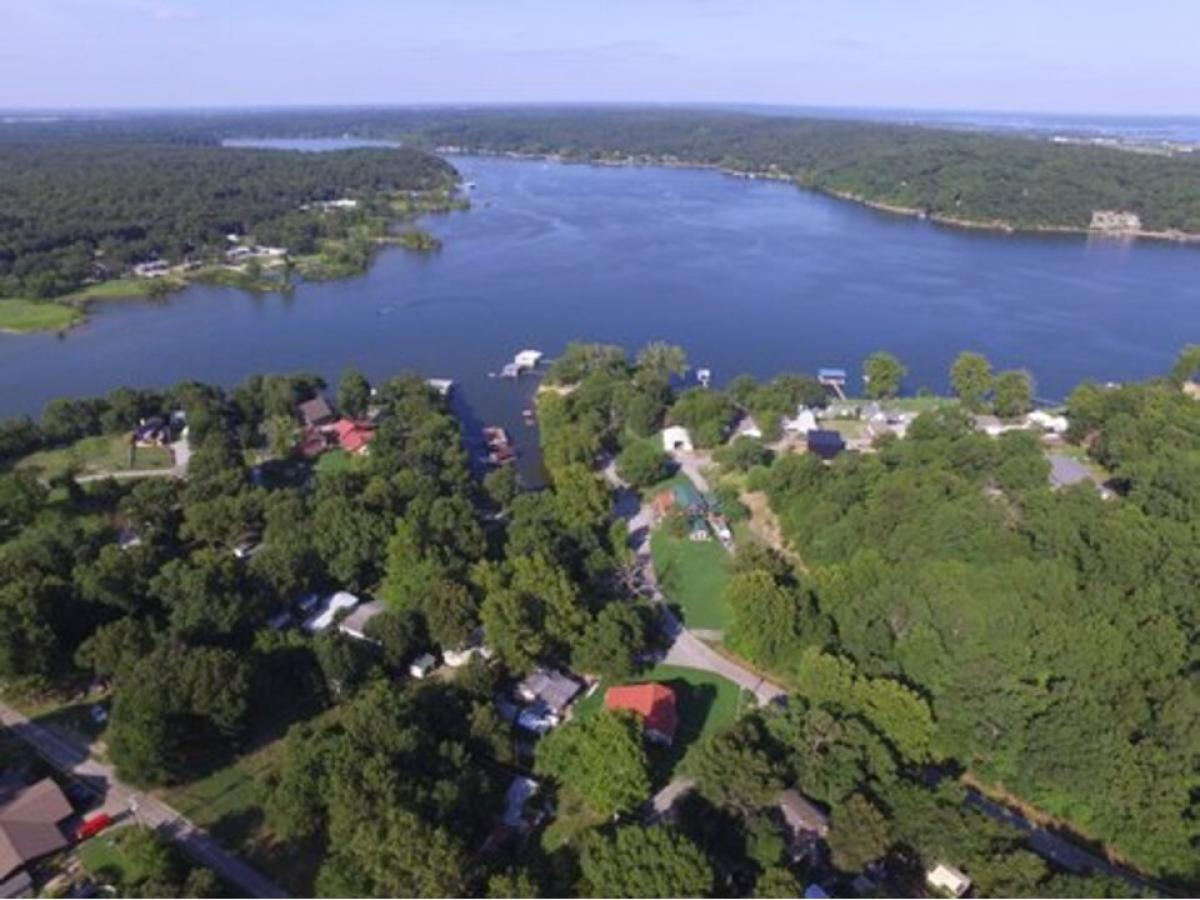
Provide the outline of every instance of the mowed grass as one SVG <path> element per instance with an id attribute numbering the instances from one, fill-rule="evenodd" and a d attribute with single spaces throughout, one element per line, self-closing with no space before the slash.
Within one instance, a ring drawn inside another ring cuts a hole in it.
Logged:
<path id="1" fill-rule="evenodd" d="M 196 824 L 205 829 L 224 846 L 237 853 L 296 896 L 312 896 L 316 874 L 321 862 L 318 850 L 302 843 L 282 841 L 271 829 L 265 816 L 266 779 L 281 767 L 287 725 L 306 717 L 301 704 L 280 711 L 275 721 L 262 722 L 256 749 L 237 758 L 228 765 L 192 782 L 163 789 L 157 792 L 162 799 Z"/>
<path id="2" fill-rule="evenodd" d="M 691 748 L 734 722 L 749 701 L 743 698 L 743 691 L 735 684 L 717 675 L 694 669 L 669 665 L 658 665 L 634 677 L 616 682 L 601 681 L 595 690 L 577 704 L 572 718 L 593 716 L 604 707 L 604 695 L 608 688 L 619 684 L 657 682 L 665 684 L 675 691 L 679 721 L 675 741 L 671 747 L 651 746 L 652 778 L 656 788 L 668 783 L 675 770 Z"/>
<path id="3" fill-rule="evenodd" d="M 174 464 L 168 448 L 156 447 L 133 448 L 132 453 L 129 435 L 123 433 L 84 438 L 68 447 L 36 452 L 17 462 L 17 468 L 34 470 L 41 478 L 52 479 L 70 470 L 84 475 L 126 471 L 133 469 L 168 469 Z"/>
<path id="4" fill-rule="evenodd" d="M 732 611 L 722 595 L 730 577 L 729 568 L 731 557 L 715 538 L 702 543 L 673 537 L 660 527 L 651 537 L 651 552 L 657 577 L 662 591 L 670 603 L 679 608 L 685 625 L 692 629 L 726 630 L 732 622 Z"/>
<path id="5" fill-rule="evenodd" d="M 79 310 L 67 305 L 51 301 L 36 301 L 13 298 L 2 298 L 0 302 L 0 332 L 25 333 L 64 330 L 83 320 L 84 316 Z"/>
<path id="6" fill-rule="evenodd" d="M 77 852 L 80 860 L 85 869 L 93 875 L 108 874 L 115 882 L 122 880 L 126 867 L 125 854 L 119 845 L 120 831 L 98 835 L 80 845 Z"/>

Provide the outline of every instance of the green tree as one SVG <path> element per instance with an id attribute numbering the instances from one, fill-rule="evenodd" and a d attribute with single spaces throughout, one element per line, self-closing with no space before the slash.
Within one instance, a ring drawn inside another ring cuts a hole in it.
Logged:
<path id="1" fill-rule="evenodd" d="M 648 440 L 632 442 L 617 456 L 617 472 L 624 481 L 637 488 L 644 488 L 664 480 L 670 473 L 670 466 L 668 458 L 657 445 Z"/>
<path id="2" fill-rule="evenodd" d="M 360 419 L 366 416 L 371 397 L 371 388 L 366 378 L 357 368 L 348 367 L 343 373 L 338 385 L 337 404 L 339 410 L 344 416 L 354 419 Z"/>
<path id="3" fill-rule="evenodd" d="M 994 408 L 997 415 L 1004 418 L 1013 418 L 1023 415 L 1032 409 L 1033 401 L 1033 379 L 1029 372 L 1022 370 L 1008 370 L 997 374 L 994 383 Z"/>
<path id="4" fill-rule="evenodd" d="M 693 748 L 686 761 L 687 772 L 695 778 L 702 793 L 718 805 L 748 810 L 763 806 L 770 802 L 785 785 L 785 769 L 762 722 L 757 717 L 745 717 Z"/>
<path id="5" fill-rule="evenodd" d="M 864 364 L 867 395 L 874 398 L 893 398 L 899 391 L 907 370 L 896 356 L 885 351 L 877 351 L 869 356 Z"/>
<path id="6" fill-rule="evenodd" d="M 638 656 L 646 649 L 646 627 L 637 609 L 630 604 L 617 601 L 606 605 L 587 627 L 573 649 L 572 664 L 575 669 L 611 680 L 627 678 L 636 672 Z"/>
<path id="7" fill-rule="evenodd" d="M 631 810 L 644 801 L 650 794 L 649 765 L 643 747 L 641 725 L 632 713 L 603 710 L 588 718 L 570 722 L 547 735 L 538 743 L 535 770 L 540 773 L 552 777 L 578 794 L 592 811 L 607 818 L 619 812 Z"/>
<path id="8" fill-rule="evenodd" d="M 828 840 L 834 863 L 842 871 L 850 873 L 859 872 L 869 863 L 883 856 L 889 849 L 893 840 L 889 823 L 883 813 L 868 799 L 860 793 L 853 793 L 835 808 Z"/>
<path id="9" fill-rule="evenodd" d="M 581 848 L 580 863 L 586 896 L 605 896 L 622 898 L 703 897 L 713 893 L 715 880 L 712 865 L 697 846 L 670 827 L 657 826 L 625 825 L 610 832 L 594 831 L 585 835 Z"/>
<path id="10" fill-rule="evenodd" d="M 986 399 L 993 386 L 992 371 L 991 365 L 983 355 L 965 350 L 957 356 L 950 370 L 950 380 L 953 391 L 968 409 L 974 411 L 982 411 Z"/>
<path id="11" fill-rule="evenodd" d="M 740 435 L 727 445 L 718 449 L 714 454 L 715 460 L 723 466 L 739 472 L 745 472 L 757 466 L 769 465 L 773 457 L 772 452 L 759 441 L 746 435 Z"/>
<path id="12" fill-rule="evenodd" d="M 666 381 L 672 376 L 681 376 L 686 373 L 688 366 L 686 355 L 682 348 L 662 342 L 652 342 L 644 347 L 637 353 L 637 368 L 655 379 Z"/>

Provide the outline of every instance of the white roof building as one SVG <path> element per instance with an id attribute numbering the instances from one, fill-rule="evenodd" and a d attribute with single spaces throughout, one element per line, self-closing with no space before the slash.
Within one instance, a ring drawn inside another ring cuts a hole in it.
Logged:
<path id="1" fill-rule="evenodd" d="M 431 653 L 425 653 L 415 659 L 409 666 L 409 672 L 412 677 L 418 679 L 423 679 L 429 675 L 436 667 L 437 663 L 436 659 Z"/>
<path id="2" fill-rule="evenodd" d="M 1034 410 L 1026 416 L 1027 426 L 1040 428 L 1044 431 L 1056 434 L 1063 434 L 1069 429 L 1069 423 L 1067 417 L 1060 414 L 1056 415 L 1042 410 Z"/>
<path id="3" fill-rule="evenodd" d="M 692 452 L 694 448 L 690 435 L 687 429 L 680 426 L 670 426 L 662 430 L 663 449 L 668 452 L 677 451 Z"/>
<path id="4" fill-rule="evenodd" d="M 359 604 L 359 600 L 355 595 L 343 591 L 321 599 L 314 613 L 304 623 L 304 628 L 311 633 L 322 631 L 332 625 L 335 618 L 340 610 L 352 610 Z"/>
<path id="5" fill-rule="evenodd" d="M 928 885 L 937 890 L 942 891 L 956 897 L 962 897 L 970 888 L 972 883 L 970 878 L 957 868 L 940 863 L 928 871 L 926 876 Z"/>
<path id="6" fill-rule="evenodd" d="M 763 433 L 754 418 L 750 416 L 746 416 L 738 424 L 735 434 L 737 436 L 744 436 L 756 439 L 762 439 Z"/>
<path id="7" fill-rule="evenodd" d="M 526 349 L 517 353 L 514 358 L 514 364 L 521 370 L 535 369 L 543 357 L 543 353 L 533 349 Z"/>
<path id="8" fill-rule="evenodd" d="M 810 431 L 820 430 L 814 412 L 806 407 L 799 406 L 795 417 L 790 419 L 786 418 L 782 421 L 783 427 L 786 432 L 805 435 Z"/>

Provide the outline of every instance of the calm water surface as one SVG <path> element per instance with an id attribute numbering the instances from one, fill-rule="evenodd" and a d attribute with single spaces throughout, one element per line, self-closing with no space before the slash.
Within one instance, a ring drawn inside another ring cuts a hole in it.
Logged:
<path id="1" fill-rule="evenodd" d="M 527 345 L 554 355 L 573 338 L 619 343 L 631 349 L 658 338 L 684 345 L 693 364 L 712 367 L 719 382 L 745 371 L 760 376 L 827 365 L 856 369 L 863 357 L 881 347 L 897 353 L 911 369 L 907 388 L 944 388 L 949 362 L 964 347 L 983 351 L 997 367 L 1024 366 L 1034 372 L 1040 397 L 1059 398 L 1083 378 L 1121 381 L 1162 373 L 1183 343 L 1200 339 L 1200 248 L 1067 237 L 1006 236 L 950 230 L 798 191 L 786 185 L 740 180 L 700 171 L 594 167 L 462 157 L 452 160 L 476 187 L 473 209 L 427 221 L 446 245 L 436 256 L 386 249 L 365 276 L 333 283 L 300 285 L 291 298 L 196 285 L 162 302 L 132 301 L 99 305 L 89 323 L 65 335 L 0 336 L 0 415 L 37 412 L 50 397 L 98 394 L 118 385 L 162 386 L 187 378 L 232 385 L 252 373 L 315 370 L 333 380 L 351 363 L 378 379 L 407 369 L 459 382 L 461 409 L 481 420 L 506 423 L 521 437 L 520 412 L 533 388 L 488 376 Z"/>

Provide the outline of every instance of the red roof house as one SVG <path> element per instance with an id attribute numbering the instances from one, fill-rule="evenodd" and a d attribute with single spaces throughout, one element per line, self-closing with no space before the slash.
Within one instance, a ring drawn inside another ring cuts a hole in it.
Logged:
<path id="1" fill-rule="evenodd" d="M 352 420 L 344 418 L 335 422 L 332 429 L 341 448 L 350 453 L 358 453 L 364 451 L 374 435 L 373 429 L 369 426 L 360 424 Z"/>
<path id="2" fill-rule="evenodd" d="M 665 685 L 657 683 L 614 686 L 605 693 L 605 707 L 611 710 L 631 710 L 641 717 L 647 738 L 668 744 L 672 743 L 677 729 L 677 712 L 675 691 Z"/>

